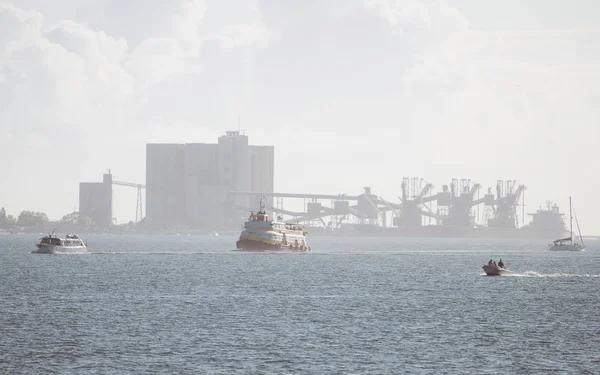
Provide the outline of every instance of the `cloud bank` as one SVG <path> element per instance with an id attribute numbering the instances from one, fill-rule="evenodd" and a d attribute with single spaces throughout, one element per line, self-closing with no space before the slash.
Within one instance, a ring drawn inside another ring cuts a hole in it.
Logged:
<path id="1" fill-rule="evenodd" d="M 277 165 L 295 165 L 277 170 L 276 190 L 334 193 L 355 193 L 367 184 L 384 197 L 396 197 L 402 176 L 422 176 L 440 185 L 455 177 L 470 177 L 488 187 L 498 179 L 517 179 L 529 186 L 531 210 L 549 198 L 563 204 L 569 194 L 591 205 L 600 204 L 591 187 L 600 181 L 595 177 L 591 184 L 576 184 L 572 181 L 589 179 L 589 173 L 579 166 L 582 160 L 595 160 L 594 147 L 599 138 L 597 102 L 600 98 L 599 29 L 578 27 L 535 29 L 477 30 L 470 25 L 486 21 L 466 17 L 477 10 L 458 8 L 443 0 L 308 1 L 295 4 L 276 1 L 216 1 L 184 0 L 177 2 L 143 1 L 65 1 L 53 7 L 40 0 L 17 1 L 0 1 L 0 143 L 5 183 L 0 184 L 0 204 L 15 214 L 24 209 L 44 210 L 57 219 L 77 204 L 78 182 L 99 180 L 102 172 L 111 167 L 119 180 L 145 181 L 145 142 L 212 142 L 227 129 L 236 128 L 239 117 L 253 144 L 276 144 Z M 115 211 L 120 222 L 134 217 L 135 193 L 117 190 Z M 600 215 L 592 209 L 579 213 L 581 221 L 600 224 Z M 568 171 L 573 180 L 555 177 Z"/>

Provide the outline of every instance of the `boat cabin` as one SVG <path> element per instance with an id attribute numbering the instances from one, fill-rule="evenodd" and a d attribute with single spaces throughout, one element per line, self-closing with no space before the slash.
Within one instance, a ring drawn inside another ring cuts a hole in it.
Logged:
<path id="1" fill-rule="evenodd" d="M 43 237 L 40 242 L 41 245 L 47 245 L 67 247 L 85 246 L 82 240 L 77 235 L 71 234 L 67 234 L 64 239 L 63 239 L 52 234 L 51 235 Z"/>
<path id="2" fill-rule="evenodd" d="M 264 211 L 260 211 L 257 213 L 251 212 L 250 217 L 249 215 L 248 221 L 257 222 L 255 221 L 262 222 L 267 222 L 269 221 L 269 217 Z"/>
<path id="3" fill-rule="evenodd" d="M 40 243 L 43 244 L 57 246 L 62 246 L 62 243 L 60 238 L 51 236 L 47 236 L 42 238 Z"/>
<path id="4" fill-rule="evenodd" d="M 260 211 L 257 213 L 252 212 L 248 218 L 246 226 L 254 227 L 259 224 L 253 224 L 256 223 L 268 223 L 271 228 L 276 230 L 297 231 L 303 231 L 303 227 L 299 224 L 291 223 L 275 222 L 270 220 L 268 215 L 264 211 Z"/>
<path id="5" fill-rule="evenodd" d="M 566 245 L 571 242 L 572 242 L 572 237 L 567 237 L 569 238 L 558 239 L 552 242 L 554 246 L 559 246 Z"/>

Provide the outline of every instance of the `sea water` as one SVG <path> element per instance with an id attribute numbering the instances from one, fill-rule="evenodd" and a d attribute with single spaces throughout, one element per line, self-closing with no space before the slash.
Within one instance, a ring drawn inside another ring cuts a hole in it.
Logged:
<path id="1" fill-rule="evenodd" d="M 584 252 L 548 252 L 546 242 L 505 240 L 356 238 L 309 237 L 312 253 L 251 253 L 234 251 L 236 237 L 99 235 L 83 236 L 91 254 L 71 255 L 30 254 L 39 236 L 3 234 L 0 238 L 0 374 L 147 374 L 151 373 L 236 374 L 271 373 L 283 374 L 546 373 L 600 373 L 600 242 L 589 240 Z M 512 272 L 510 276 L 484 277 L 481 265 L 501 258 Z"/>

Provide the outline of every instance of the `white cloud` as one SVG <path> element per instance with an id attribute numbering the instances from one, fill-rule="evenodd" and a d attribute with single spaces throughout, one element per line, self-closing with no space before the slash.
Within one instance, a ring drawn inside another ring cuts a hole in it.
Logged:
<path id="1" fill-rule="evenodd" d="M 199 59 L 205 35 L 200 30 L 207 8 L 206 1 L 182 0 L 180 9 L 170 19 L 172 33 L 145 39 L 131 47 L 125 38 L 112 36 L 83 22 L 68 20 L 47 22 L 41 13 L 35 10 L 26 11 L 10 3 L 0 2 L 0 127 L 2 151 L 19 160 L 22 168 L 12 168 L 3 175 L 9 180 L 34 185 L 33 177 L 51 180 L 54 174 L 48 163 L 60 165 L 70 164 L 76 152 L 78 168 L 71 168 L 71 172 L 73 189 L 54 192 L 58 198 L 47 202 L 26 202 L 27 196 L 10 189 L 19 187 L 5 185 L 0 189 L 1 196 L 18 196 L 13 200 L 20 209 L 31 204 L 43 204 L 38 209 L 47 210 L 53 218 L 64 212 L 64 201 L 69 200 L 69 208 L 76 194 L 77 180 L 85 180 L 89 170 L 103 170 L 106 163 L 114 165 L 112 154 L 106 155 L 107 143 L 120 147 L 122 151 L 114 150 L 116 158 L 133 143 L 170 138 L 187 140 L 194 136 L 196 140 L 204 138 L 202 128 L 185 121 L 190 112 L 180 113 L 176 103 L 207 102 L 195 96 L 194 87 L 188 84 L 199 78 L 203 70 Z M 224 25 L 221 42 L 225 48 L 258 46 L 268 33 L 263 25 Z M 139 179 L 139 167 L 124 163 L 120 168 Z M 162 104 L 161 90 L 179 97 L 166 97 Z M 45 153 L 46 159 L 38 160 L 40 153 Z M 257 16 L 258 6 L 250 3 Z"/>
<path id="2" fill-rule="evenodd" d="M 277 189 L 358 193 L 364 184 L 373 184 L 383 196 L 395 197 L 401 175 L 420 175 L 439 185 L 452 177 L 472 177 L 487 186 L 499 178 L 517 178 L 530 186 L 531 197 L 557 199 L 566 194 L 585 195 L 586 204 L 600 204 L 593 192 L 577 191 L 581 185 L 554 181 L 557 170 L 570 170 L 577 159 L 567 152 L 548 149 L 576 147 L 578 156 L 593 160 L 594 140 L 600 139 L 598 127 L 600 92 L 598 34 L 595 30 L 522 31 L 485 32 L 472 29 L 460 9 L 444 0 L 289 2 L 262 2 L 255 0 L 180 1 L 172 4 L 131 2 L 129 8 L 114 0 L 103 0 L 100 6 L 68 0 L 51 6 L 41 0 L 29 0 L 11 5 L 0 0 L 0 144 L 19 164 L 2 170 L 13 185 L 0 184 L 0 197 L 11 197 L 11 213 L 27 207 L 61 217 L 77 199 L 77 181 L 94 180 L 108 167 L 124 179 L 144 182 L 144 141 L 213 141 L 225 128 L 236 127 L 238 114 L 253 143 L 276 144 L 277 165 L 302 166 L 309 178 L 299 182 L 293 169 L 278 169 Z M 37 178 L 54 179 L 54 166 L 71 165 L 72 190 L 54 189 L 50 200 L 29 201 Z M 600 222 L 596 212 L 582 210 L 581 219 Z M 573 170 L 573 179 L 589 179 L 585 171 Z"/>
<path id="3" fill-rule="evenodd" d="M 202 41 L 199 30 L 206 13 L 207 8 L 207 4 L 205 0 L 182 0 L 180 12 L 172 18 L 172 25 L 175 38 L 179 41 L 182 46 L 182 48 L 193 56 L 197 56 L 198 51 L 201 45 Z"/>
<path id="4" fill-rule="evenodd" d="M 456 8 L 449 6 L 446 0 L 436 0 L 428 2 L 420 0 L 365 0 L 365 5 L 368 10 L 375 12 L 388 23 L 395 33 L 401 33 L 407 30 L 414 30 L 441 33 L 452 31 L 460 31 L 468 29 L 468 21 Z"/>
<path id="5" fill-rule="evenodd" d="M 254 47 L 265 48 L 268 44 L 271 38 L 271 34 L 268 28 L 263 23 L 253 23 L 249 24 L 227 25 L 221 31 L 215 34 L 208 36 L 206 40 L 217 40 L 222 48 L 227 49 L 232 49 L 238 47 Z"/>
<path id="6" fill-rule="evenodd" d="M 193 72 L 197 73 L 201 70 L 198 65 L 191 62 L 186 58 L 187 54 L 180 46 L 177 40 L 172 38 L 148 38 L 141 42 L 132 52 L 126 64 L 127 68 L 136 79 L 136 81 L 141 89 L 146 89 L 157 84 L 167 81 L 177 75 Z"/>
<path id="7" fill-rule="evenodd" d="M 109 113 L 99 110 L 98 103 L 114 108 L 117 113 L 129 95 L 133 94 L 134 84 L 132 77 L 123 69 L 122 64 L 127 48 L 126 40 L 109 37 L 104 33 L 70 21 L 63 21 L 44 31 L 41 27 L 43 19 L 42 15 L 34 11 L 25 12 L 13 6 L 2 3 L 0 6 L 2 25 L 10 25 L 11 32 L 5 32 L 0 48 L 3 52 L 0 68 L 4 73 L 3 83 L 5 96 L 11 96 L 0 116 L 2 123 L 14 127 L 14 131 L 26 133 L 43 125 L 43 134 L 55 135 L 76 131 L 84 124 L 90 129 L 104 127 L 111 117 Z"/>
<path id="8" fill-rule="evenodd" d="M 25 11 L 10 4 L 6 3 L 0 3 L 0 67 L 7 64 L 13 50 L 21 46 L 39 43 L 41 23 L 43 19 L 42 15 L 34 11 Z"/>

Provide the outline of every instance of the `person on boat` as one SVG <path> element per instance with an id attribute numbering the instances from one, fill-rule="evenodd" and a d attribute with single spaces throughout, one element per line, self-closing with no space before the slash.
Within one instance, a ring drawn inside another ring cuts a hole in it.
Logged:
<path id="1" fill-rule="evenodd" d="M 496 268 L 498 268 L 498 267 L 495 261 L 494 260 L 492 266 Z"/>
<path id="2" fill-rule="evenodd" d="M 498 263 L 498 267 L 501 268 L 505 268 L 502 259 L 500 259 Z"/>
<path id="3" fill-rule="evenodd" d="M 488 261 L 488 266 L 492 267 L 493 265 L 493 261 L 491 258 L 489 262 Z"/>

